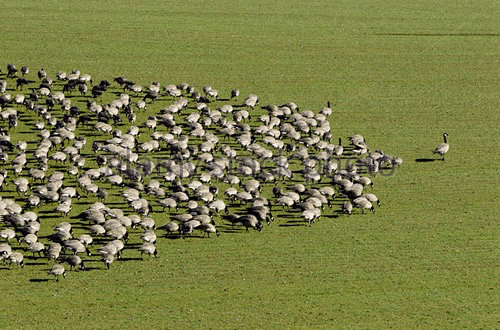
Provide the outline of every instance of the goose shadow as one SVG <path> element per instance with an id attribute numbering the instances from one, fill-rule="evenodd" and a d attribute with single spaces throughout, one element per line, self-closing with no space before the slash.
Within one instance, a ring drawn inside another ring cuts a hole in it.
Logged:
<path id="1" fill-rule="evenodd" d="M 324 214 L 326 215 L 322 215 L 322 217 L 329 218 L 337 218 L 340 216 L 337 214 Z"/>
<path id="2" fill-rule="evenodd" d="M 42 262 L 26 262 L 25 265 L 28 266 L 44 265 L 46 265 L 46 263 Z"/>
<path id="3" fill-rule="evenodd" d="M 414 160 L 419 163 L 426 162 L 432 162 L 437 160 L 439 159 L 427 158 L 418 158 Z"/>
<path id="4" fill-rule="evenodd" d="M 308 222 L 303 220 L 289 220 L 289 221 L 282 225 L 295 226 L 299 226 L 308 225 Z M 281 227 L 281 224 L 280 225 Z"/>
<path id="5" fill-rule="evenodd" d="M 44 282 L 48 282 L 49 280 L 50 279 L 46 279 L 32 278 L 34 279 L 29 279 L 29 281 L 33 283 Z"/>
<path id="6" fill-rule="evenodd" d="M 139 257 L 123 257 L 117 260 L 118 261 L 125 261 L 123 262 L 127 261 L 142 260 L 144 260 Z"/>

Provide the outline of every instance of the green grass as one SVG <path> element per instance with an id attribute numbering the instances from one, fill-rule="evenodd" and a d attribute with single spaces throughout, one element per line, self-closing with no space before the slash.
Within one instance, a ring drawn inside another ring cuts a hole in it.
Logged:
<path id="1" fill-rule="evenodd" d="M 48 264 L 29 265 L 23 269 L 0 270 L 2 299 L 1 329 L 93 328 L 242 329 L 493 329 L 499 327 L 498 210 L 498 139 L 500 122 L 498 88 L 499 5 L 494 1 L 449 1 L 443 2 L 365 1 L 320 2 L 280 1 L 272 3 L 254 0 L 242 4 L 222 1 L 122 2 L 118 1 L 54 2 L 2 2 L 2 48 L 0 64 L 29 65 L 33 74 L 42 66 L 50 73 L 77 68 L 99 80 L 122 75 L 145 86 L 156 79 L 164 84 L 186 82 L 200 87 L 210 84 L 225 98 L 237 86 L 244 97 L 252 92 L 260 96 L 261 104 L 295 102 L 303 109 L 320 110 L 329 99 L 335 107 L 331 122 L 335 138 L 361 133 L 369 145 L 403 157 L 403 166 L 391 177 L 376 176 L 374 191 L 384 203 L 375 214 L 322 219 L 312 226 L 278 226 L 282 219 L 258 232 L 223 233 L 219 238 L 178 240 L 160 239 L 158 260 L 115 262 L 108 272 L 96 261 L 87 266 L 100 268 L 86 272 L 70 272 L 65 280 L 45 282 Z M 444 131 L 448 132 L 451 147 L 445 162 L 416 163 L 415 158 L 430 158 Z M 28 139 L 29 135 L 13 135 L 13 140 Z M 128 251 L 130 257 L 138 257 L 138 252 Z"/>

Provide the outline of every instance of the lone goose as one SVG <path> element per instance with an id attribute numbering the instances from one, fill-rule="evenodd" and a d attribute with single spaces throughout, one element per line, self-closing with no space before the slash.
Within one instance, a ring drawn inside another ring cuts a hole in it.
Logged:
<path id="1" fill-rule="evenodd" d="M 444 161 L 444 155 L 448 152 L 449 148 L 449 144 L 447 142 L 447 138 L 448 134 L 445 132 L 444 134 L 443 132 L 444 143 L 439 144 L 435 150 L 434 149 L 434 154 L 438 154 L 442 156 L 442 160 Z"/>

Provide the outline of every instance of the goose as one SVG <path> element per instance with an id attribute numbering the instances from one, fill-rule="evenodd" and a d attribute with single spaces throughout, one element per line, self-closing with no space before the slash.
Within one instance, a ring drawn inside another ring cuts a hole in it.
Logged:
<path id="1" fill-rule="evenodd" d="M 278 198 L 277 203 L 277 204 L 281 205 L 288 210 L 291 206 L 292 207 L 295 203 L 294 199 L 289 196 L 282 196 Z"/>
<path id="2" fill-rule="evenodd" d="M 216 211 L 217 213 L 223 211 L 224 211 L 227 215 L 228 211 L 227 207 L 223 200 L 215 200 L 208 205 L 209 208 Z"/>
<path id="3" fill-rule="evenodd" d="M 113 245 L 116 250 L 116 254 L 118 258 L 121 258 L 121 254 L 123 249 L 124 249 L 125 245 L 121 240 L 117 239 L 114 240 L 107 244 L 111 246 Z"/>
<path id="4" fill-rule="evenodd" d="M 15 65 L 16 64 L 7 64 L 7 70 L 8 72 L 7 77 L 14 77 L 16 75 L 18 70 L 17 69 Z"/>
<path id="5" fill-rule="evenodd" d="M 60 253 L 62 249 L 62 246 L 58 243 L 51 243 L 48 248 L 46 256 L 50 259 L 53 259 L 54 261 L 59 258 Z"/>
<path id="6" fill-rule="evenodd" d="M 16 234 L 14 230 L 9 228 L 5 229 L 0 232 L 0 238 L 4 238 L 7 243 L 12 239 L 16 237 Z"/>
<path id="7" fill-rule="evenodd" d="M 163 208 L 162 212 L 163 210 L 164 212 L 166 207 L 167 208 L 170 210 L 172 208 L 176 208 L 177 210 L 178 206 L 176 200 L 172 198 L 168 197 L 158 201 L 158 202 Z"/>
<path id="8" fill-rule="evenodd" d="M 80 268 L 80 270 L 85 270 L 84 264 L 81 258 L 77 255 L 71 255 L 67 257 L 66 257 L 65 261 L 70 265 L 70 270 L 74 267 L 76 272 L 77 269 L 76 268 L 78 265 Z"/>
<path id="9" fill-rule="evenodd" d="M 363 185 L 364 186 L 370 185 L 370 187 L 373 187 L 373 183 L 371 179 L 365 176 L 360 176 L 360 177 L 354 180 L 353 179 L 354 183 L 359 183 Z"/>
<path id="10" fill-rule="evenodd" d="M 37 74 L 39 79 L 42 80 L 46 78 L 47 77 L 47 73 L 46 72 L 43 68 L 39 70 Z"/>
<path id="11" fill-rule="evenodd" d="M 83 234 L 78 237 L 78 240 L 82 243 L 87 246 L 89 245 L 93 245 L 93 240 L 92 236 L 91 236 L 87 234 Z"/>
<path id="12" fill-rule="evenodd" d="M 58 280 L 59 282 L 59 276 L 61 276 L 62 275 L 65 279 L 66 275 L 66 272 L 63 265 L 59 264 L 55 264 L 48 272 L 48 275 L 52 275 L 55 276 L 57 282 Z"/>
<path id="13" fill-rule="evenodd" d="M 36 252 L 39 256 L 40 258 L 41 256 L 42 251 L 45 255 L 46 253 L 46 248 L 43 243 L 39 242 L 34 242 L 30 244 L 27 249 L 28 251 L 33 253 L 33 258 Z"/>
<path id="14" fill-rule="evenodd" d="M 372 204 L 369 200 L 363 197 L 359 197 L 353 200 L 353 207 L 359 208 L 363 210 L 362 211 L 364 214 L 366 209 L 370 209 L 373 212 L 375 212 L 375 209 Z"/>
<path id="15" fill-rule="evenodd" d="M 141 252 L 141 259 L 143 259 L 144 252 L 145 254 L 146 252 L 149 256 L 154 255 L 155 259 L 157 257 L 157 253 L 156 246 L 153 244 L 149 242 L 145 242 L 140 246 L 138 250 Z"/>
<path id="16" fill-rule="evenodd" d="M 0 260 L 4 260 L 4 261 L 9 258 L 12 253 L 12 249 L 11 246 L 7 243 L 2 243 L 4 244 L 0 244 Z"/>
<path id="17" fill-rule="evenodd" d="M 373 203 L 378 203 L 376 204 L 380 207 L 381 204 L 378 198 L 375 194 L 371 193 L 366 193 L 361 195 L 361 197 L 363 197 L 367 199 L 369 201 Z"/>
<path id="18" fill-rule="evenodd" d="M 249 228 L 252 228 L 260 232 L 262 230 L 263 226 L 261 222 L 254 215 L 250 214 L 242 216 L 240 216 L 236 221 L 236 223 L 240 223 L 242 225 L 246 227 L 246 231 L 248 232 Z"/>
<path id="19" fill-rule="evenodd" d="M 256 205 L 252 205 L 248 210 L 248 214 L 251 214 L 256 217 L 259 221 L 263 222 L 264 221 L 269 225 L 274 219 L 273 215 L 272 215 L 270 210 L 269 207 L 262 205 L 258 206 Z"/>
<path id="20" fill-rule="evenodd" d="M 100 260 L 104 263 L 107 269 L 109 270 L 110 268 L 111 263 L 115 260 L 115 255 L 110 253 L 102 253 L 101 256 Z"/>
<path id="21" fill-rule="evenodd" d="M 353 206 L 352 205 L 349 201 L 345 201 L 344 203 L 343 201 L 342 208 L 342 212 L 344 213 L 348 213 L 346 214 L 351 215 Z"/>
<path id="22" fill-rule="evenodd" d="M 213 224 L 209 223 L 203 223 L 201 226 L 201 230 L 202 230 L 204 234 L 203 236 L 207 235 L 208 237 L 209 239 L 210 237 L 210 233 L 215 233 L 217 237 L 218 235 L 219 237 L 220 233 Z"/>
<path id="23" fill-rule="evenodd" d="M 71 210 L 71 205 L 63 202 L 63 203 L 58 204 L 54 211 L 61 213 L 61 215 L 67 216 Z"/>
<path id="24" fill-rule="evenodd" d="M 170 222 L 166 224 L 157 228 L 158 229 L 162 229 L 166 231 L 168 235 L 178 231 L 179 229 L 179 225 L 175 222 Z"/>
<path id="25" fill-rule="evenodd" d="M 153 230 L 147 229 L 149 230 L 145 230 L 145 231 L 140 237 L 144 242 L 148 242 L 151 243 L 156 244 L 156 242 L 157 238 L 155 233 Z"/>
<path id="26" fill-rule="evenodd" d="M 38 239 L 37 235 L 33 233 L 30 233 L 26 235 L 20 240 L 20 242 L 24 242 L 28 244 L 29 245 L 38 241 Z"/>
<path id="27" fill-rule="evenodd" d="M 301 215 L 309 224 L 310 227 L 312 222 L 313 224 L 317 218 L 318 220 L 321 214 L 321 210 L 317 208 L 313 208 L 311 209 L 307 209 L 302 212 Z"/>
<path id="28" fill-rule="evenodd" d="M 153 219 L 149 217 L 144 217 L 139 224 L 143 229 L 148 230 L 155 229 L 156 227 L 154 219 Z"/>
<path id="29" fill-rule="evenodd" d="M 107 236 L 112 238 L 113 239 L 123 239 L 126 243 L 128 240 L 128 233 L 126 227 L 125 227 L 121 225 L 118 227 L 113 228 L 110 230 L 106 231 L 106 234 Z"/>
<path id="30" fill-rule="evenodd" d="M 24 260 L 23 262 L 24 257 L 23 257 L 22 253 L 18 252 L 12 252 L 9 258 L 10 263 L 9 266 L 9 268 L 12 263 L 15 263 L 22 268 L 24 267 Z"/>
<path id="31" fill-rule="evenodd" d="M 90 251 L 81 241 L 76 239 L 72 239 L 64 242 L 64 248 L 67 250 L 71 250 L 75 255 L 79 253 L 83 253 L 85 252 L 88 256 L 92 256 Z"/>
<path id="32" fill-rule="evenodd" d="M 447 136 L 449 135 L 445 132 L 443 135 L 444 143 L 439 144 L 436 148 L 433 153 L 436 154 L 438 154 L 442 156 L 442 160 L 444 161 L 444 157 L 446 153 L 447 153 L 449 149 L 449 145 L 447 141 Z"/>
<path id="33" fill-rule="evenodd" d="M 231 97 L 229 98 L 233 99 L 237 98 L 240 94 L 240 93 L 239 89 L 232 89 L 231 92 Z"/>

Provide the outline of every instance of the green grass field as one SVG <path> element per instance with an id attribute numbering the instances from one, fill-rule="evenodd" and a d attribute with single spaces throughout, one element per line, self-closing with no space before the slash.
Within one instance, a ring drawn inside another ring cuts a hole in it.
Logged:
<path id="1" fill-rule="evenodd" d="M 90 272 L 68 272 L 66 279 L 47 281 L 45 260 L 27 260 L 34 264 L 21 269 L 0 269 L 2 299 L 0 329 L 107 329 L 111 328 L 166 329 L 496 329 L 500 328 L 499 280 L 498 171 L 500 32 L 500 5 L 495 1 L 379 1 L 248 1 L 244 4 L 225 0 L 213 1 L 126 2 L 114 1 L 1 1 L 2 45 L 0 67 L 5 74 L 6 63 L 30 66 L 32 78 L 42 66 L 53 77 L 57 71 L 77 69 L 92 75 L 95 81 L 124 76 L 145 86 L 157 79 L 162 85 L 186 82 L 198 87 L 211 84 L 225 98 L 232 88 L 240 88 L 242 98 L 251 93 L 258 94 L 262 104 L 295 102 L 303 109 L 318 111 L 330 100 L 335 113 L 330 118 L 334 139 L 361 133 L 371 145 L 403 158 L 403 166 L 392 176 L 376 176 L 374 189 L 383 206 L 373 214 L 321 218 L 314 226 L 278 226 L 286 221 L 278 219 L 260 232 L 225 233 L 209 239 L 159 239 L 159 258 L 114 263 L 108 272 L 99 261 L 89 262 Z M 431 153 L 447 131 L 451 148 L 444 162 L 415 162 L 423 158 L 439 158 Z M 19 130 L 16 140 L 31 138 Z"/>

